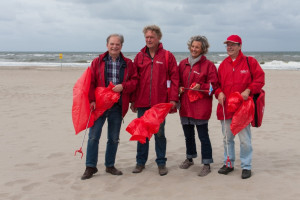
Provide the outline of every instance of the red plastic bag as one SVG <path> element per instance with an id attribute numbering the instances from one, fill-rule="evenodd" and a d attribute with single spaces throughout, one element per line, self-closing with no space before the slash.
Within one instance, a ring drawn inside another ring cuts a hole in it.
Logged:
<path id="1" fill-rule="evenodd" d="M 132 141 L 138 141 L 143 144 L 146 143 L 146 138 L 150 139 L 151 138 L 153 134 L 157 133 L 159 130 L 160 125 L 165 119 L 165 118 L 171 109 L 173 104 L 169 103 L 159 103 L 161 104 L 157 104 L 146 111 L 142 117 L 135 119 L 127 126 L 126 131 L 130 133 L 133 136 L 129 139 Z"/>
<path id="2" fill-rule="evenodd" d="M 230 112 L 235 112 L 242 104 L 244 100 L 243 99 L 243 98 L 239 92 L 233 92 L 235 93 L 231 93 L 228 98 L 228 105 L 227 110 Z"/>
<path id="3" fill-rule="evenodd" d="M 203 98 L 203 94 L 201 92 L 193 90 L 188 90 L 188 97 L 191 103 L 192 102 L 197 101 L 199 99 Z M 191 84 L 190 88 L 193 88 L 197 83 L 196 84 L 195 82 Z"/>
<path id="4" fill-rule="evenodd" d="M 111 82 L 110 83 L 107 88 L 103 87 L 98 87 L 95 89 L 96 107 L 95 111 L 94 112 L 94 120 L 97 120 L 104 112 L 112 107 L 118 101 L 120 97 L 120 93 L 116 92 L 113 91 L 112 88 L 115 87 Z"/>
<path id="5" fill-rule="evenodd" d="M 238 134 L 239 132 L 250 124 L 254 117 L 254 103 L 252 98 L 250 97 L 248 97 L 248 99 L 242 103 L 242 104 L 234 114 L 232 120 L 230 127 L 233 134 L 234 135 Z"/>
<path id="6" fill-rule="evenodd" d="M 77 134 L 86 128 L 87 126 L 88 119 L 90 115 L 90 108 L 88 96 L 91 80 L 91 71 L 88 67 L 85 71 L 77 81 L 74 86 L 73 89 L 73 98 L 72 113 L 72 117 L 73 125 L 75 130 L 75 134 Z M 90 120 L 88 126 L 89 127 L 93 126 L 95 120 L 91 119 Z"/>

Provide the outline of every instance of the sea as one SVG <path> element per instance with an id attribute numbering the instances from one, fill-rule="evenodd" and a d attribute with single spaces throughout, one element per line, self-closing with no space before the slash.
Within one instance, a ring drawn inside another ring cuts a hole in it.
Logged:
<path id="1" fill-rule="evenodd" d="M 32 66 L 43 67 L 67 67 L 84 68 L 88 67 L 93 59 L 103 52 L 0 52 L 0 67 L 7 67 L 11 68 L 16 67 Z M 263 69 L 290 70 L 300 70 L 300 52 L 243 52 L 246 56 L 251 56 L 257 59 Z M 208 59 L 215 63 L 216 67 L 227 57 L 227 52 L 209 52 L 206 56 Z M 189 52 L 172 52 L 174 55 L 178 63 L 189 55 Z M 125 56 L 133 60 L 137 52 L 122 52 Z"/>

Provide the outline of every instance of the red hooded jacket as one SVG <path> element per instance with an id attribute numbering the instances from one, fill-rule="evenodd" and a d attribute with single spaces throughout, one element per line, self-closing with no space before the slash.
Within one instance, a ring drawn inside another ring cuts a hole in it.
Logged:
<path id="1" fill-rule="evenodd" d="M 211 82 L 213 89 L 217 88 L 218 81 L 217 72 L 216 66 L 203 55 L 200 60 L 191 67 L 189 63 L 187 58 L 181 61 L 179 65 L 180 87 L 189 88 L 191 84 L 195 82 L 200 84 L 200 90 L 209 90 Z M 194 102 L 190 102 L 189 98 L 187 94 L 189 90 L 186 90 L 181 94 L 180 99 L 181 104 L 180 111 L 180 116 L 185 117 L 190 117 L 196 119 L 207 120 L 210 118 L 212 110 L 212 96 L 209 96 L 208 93 L 202 93 L 204 97 Z"/>
<path id="2" fill-rule="evenodd" d="M 123 89 L 121 93 L 121 97 L 119 101 L 122 105 L 122 116 L 123 118 L 126 114 L 128 110 L 130 98 L 131 94 L 135 91 L 138 80 L 137 79 L 137 74 L 136 69 L 133 65 L 132 60 L 127 58 L 121 53 L 120 54 L 120 55 L 123 60 L 123 64 L 121 64 L 119 75 L 120 75 L 120 83 L 122 83 Z M 91 84 L 89 92 L 89 98 L 90 102 L 95 101 L 95 91 L 96 87 L 107 87 L 108 84 L 106 80 L 105 59 L 107 58 L 108 52 L 104 52 L 106 53 L 100 55 L 92 61 L 91 66 Z"/>
<path id="3" fill-rule="evenodd" d="M 249 69 L 246 56 L 240 51 L 238 56 L 234 62 L 229 56 L 221 63 L 218 69 L 218 73 L 219 83 L 220 87 L 215 92 L 216 99 L 221 91 L 225 94 L 225 115 L 226 119 L 231 119 L 234 113 L 227 112 L 227 103 L 228 105 L 227 99 L 231 93 L 236 92 L 241 93 L 248 88 L 251 91 L 250 96 L 253 96 L 253 94 L 259 93 L 265 83 L 265 76 L 264 72 L 259 64 L 256 59 L 252 57 L 248 57 L 251 72 Z M 224 120 L 222 104 L 218 104 L 217 111 L 217 118 L 220 120 Z"/>
<path id="4" fill-rule="evenodd" d="M 137 108 L 142 107 L 151 107 L 159 103 L 167 103 L 168 99 L 167 83 L 167 75 L 169 75 L 171 82 L 169 101 L 178 101 L 178 93 L 179 77 L 177 63 L 175 58 L 173 54 L 169 52 L 169 56 L 168 65 L 166 65 L 165 49 L 163 49 L 163 45 L 160 43 L 157 51 L 153 59 L 146 52 L 147 48 L 146 46 L 137 54 L 134 60 L 134 64 L 137 69 L 138 76 L 138 80 L 137 88 L 132 100 L 135 104 L 133 105 Z"/>

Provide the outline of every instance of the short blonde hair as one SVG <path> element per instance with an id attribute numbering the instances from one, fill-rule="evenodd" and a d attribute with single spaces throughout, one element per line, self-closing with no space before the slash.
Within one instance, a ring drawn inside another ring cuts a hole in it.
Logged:
<path id="1" fill-rule="evenodd" d="M 202 51 L 201 55 L 202 53 L 203 55 L 207 53 L 208 51 L 209 46 L 210 46 L 206 37 L 205 36 L 197 35 L 196 36 L 192 36 L 187 43 L 189 51 L 190 50 L 191 46 L 194 41 L 198 41 L 201 42 L 201 47 Z"/>
<path id="2" fill-rule="evenodd" d="M 147 25 L 149 26 L 145 26 L 143 30 L 144 36 L 146 33 L 146 32 L 150 30 L 150 31 L 154 31 L 157 35 L 159 39 L 159 41 L 162 37 L 162 33 L 159 26 L 155 25 Z"/>

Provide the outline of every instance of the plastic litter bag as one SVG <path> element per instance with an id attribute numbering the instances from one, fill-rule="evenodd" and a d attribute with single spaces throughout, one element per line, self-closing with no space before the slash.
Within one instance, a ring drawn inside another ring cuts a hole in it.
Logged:
<path id="1" fill-rule="evenodd" d="M 230 127 L 233 134 L 234 135 L 238 134 L 239 132 L 250 124 L 254 117 L 254 103 L 252 98 L 251 97 L 247 97 L 249 98 L 241 104 L 241 105 L 234 114 L 232 120 Z"/>
<path id="2" fill-rule="evenodd" d="M 72 117 L 73 125 L 75 130 L 75 134 L 77 134 L 83 130 L 86 129 L 89 116 L 90 116 L 90 108 L 88 96 L 91 80 L 91 71 L 88 67 L 85 71 L 77 81 L 74 86 L 73 89 L 73 98 L 72 113 Z M 91 119 L 90 120 L 88 126 L 89 127 L 93 126 L 95 120 Z"/>
<path id="3" fill-rule="evenodd" d="M 95 120 L 97 120 L 104 112 L 112 107 L 118 101 L 120 97 L 120 93 L 116 92 L 115 92 L 111 89 L 115 86 L 110 82 L 110 83 L 107 88 L 103 87 L 98 87 L 95 89 L 96 107 L 94 114 Z"/>
<path id="4" fill-rule="evenodd" d="M 231 93 L 228 98 L 228 105 L 227 110 L 230 112 L 235 112 L 242 104 L 244 100 L 243 99 L 243 98 L 239 92 L 233 92 L 235 93 Z"/>
<path id="5" fill-rule="evenodd" d="M 191 102 L 197 101 L 199 99 L 203 98 L 203 94 L 199 91 L 192 90 L 188 90 L 188 94 L 187 94 L 190 101 Z M 191 84 L 190 88 L 193 88 L 196 84 L 195 82 Z"/>
<path id="6" fill-rule="evenodd" d="M 157 133 L 159 130 L 160 125 L 165 119 L 165 118 L 171 109 L 173 105 L 170 103 L 159 103 L 161 104 L 157 104 L 146 111 L 142 117 L 135 119 L 127 126 L 126 131 L 130 133 L 133 136 L 129 139 L 132 141 L 138 141 L 143 144 L 146 143 L 146 138 L 150 139 L 151 138 L 153 134 Z"/>

